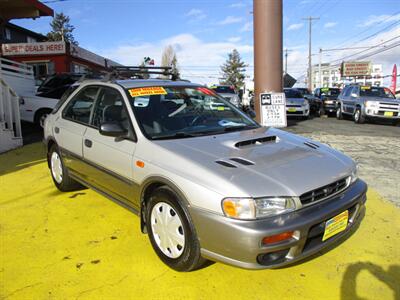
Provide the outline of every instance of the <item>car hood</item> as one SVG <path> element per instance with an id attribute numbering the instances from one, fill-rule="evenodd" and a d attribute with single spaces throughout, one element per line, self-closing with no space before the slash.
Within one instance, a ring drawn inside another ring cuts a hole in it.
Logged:
<path id="1" fill-rule="evenodd" d="M 305 103 L 305 99 L 303 98 L 286 98 L 286 104 L 288 104 L 303 105 Z"/>
<path id="2" fill-rule="evenodd" d="M 308 191 L 333 182 L 350 175 L 355 166 L 353 161 L 348 157 L 322 144 L 315 142 L 311 146 L 304 144 L 307 139 L 277 129 L 263 127 L 256 129 L 202 137 L 159 141 L 152 141 L 159 148 L 156 162 L 163 168 L 226 196 L 244 197 L 248 196 L 255 197 L 283 195 L 281 196 L 298 196 Z M 245 161 L 239 162 L 230 159 L 237 158 Z M 224 161 L 221 165 L 216 161 Z M 232 165 L 227 167 L 226 163 Z"/>

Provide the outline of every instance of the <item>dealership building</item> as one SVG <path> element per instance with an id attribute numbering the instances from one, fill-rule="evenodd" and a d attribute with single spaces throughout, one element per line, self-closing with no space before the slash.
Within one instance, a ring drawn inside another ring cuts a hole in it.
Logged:
<path id="1" fill-rule="evenodd" d="M 56 73 L 74 72 L 75 73 L 86 73 L 89 71 L 101 71 L 119 64 L 76 45 L 61 41 L 57 41 L 55 42 L 44 42 L 22 43 L 5 43 L 1 45 L 1 55 L 8 59 L 27 64 L 32 67 L 36 78 L 42 78 L 48 75 Z"/>

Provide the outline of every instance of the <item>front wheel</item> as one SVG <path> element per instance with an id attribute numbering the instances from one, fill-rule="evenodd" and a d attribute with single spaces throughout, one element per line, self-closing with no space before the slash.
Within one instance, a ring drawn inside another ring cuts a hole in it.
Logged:
<path id="1" fill-rule="evenodd" d="M 167 186 L 162 186 L 153 192 L 147 205 L 146 214 L 146 222 L 151 244 L 156 253 L 163 262 L 174 270 L 186 272 L 194 270 L 200 267 L 205 261 L 200 254 L 200 245 L 193 225 L 189 220 L 187 212 L 181 205 L 177 195 Z"/>
<path id="2" fill-rule="evenodd" d="M 342 120 L 343 118 L 341 106 L 339 105 L 337 108 L 336 113 L 336 117 L 338 120 Z"/>
<path id="3" fill-rule="evenodd" d="M 363 116 L 360 108 L 357 108 L 354 114 L 354 122 L 359 124 L 363 124 L 365 121 L 365 117 Z"/>

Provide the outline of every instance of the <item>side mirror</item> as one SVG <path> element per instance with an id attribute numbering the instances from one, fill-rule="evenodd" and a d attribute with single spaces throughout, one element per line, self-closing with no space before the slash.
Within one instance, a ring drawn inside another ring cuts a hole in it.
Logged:
<path id="1" fill-rule="evenodd" d="M 100 125 L 100 129 L 99 130 L 100 134 L 104 135 L 105 136 L 116 137 L 120 137 L 124 136 L 127 132 L 126 130 L 121 127 L 119 123 L 113 122 L 105 122 Z"/>

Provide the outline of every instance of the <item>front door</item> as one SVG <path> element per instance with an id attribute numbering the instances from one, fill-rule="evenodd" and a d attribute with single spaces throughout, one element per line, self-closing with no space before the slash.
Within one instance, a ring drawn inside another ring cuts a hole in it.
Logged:
<path id="1" fill-rule="evenodd" d="M 133 128 L 130 122 L 124 99 L 120 91 L 110 87 L 102 87 L 95 105 L 93 114 L 90 125 L 84 134 L 83 143 L 83 154 L 85 162 L 90 166 L 91 182 L 102 190 L 118 199 L 122 198 L 138 207 L 138 200 L 136 196 L 139 186 L 133 181 L 133 157 L 136 147 L 136 142 L 133 138 Z M 128 133 L 127 138 L 118 138 L 101 135 L 99 129 L 100 125 L 106 122 L 114 122 L 120 124 Z"/>

